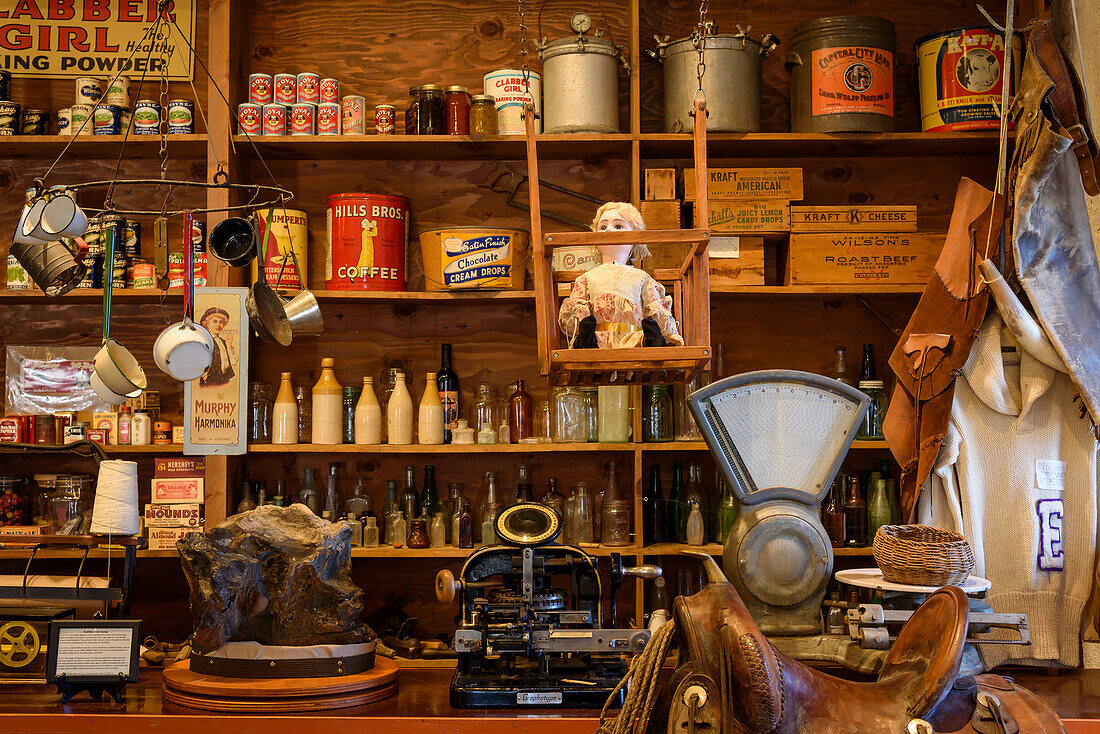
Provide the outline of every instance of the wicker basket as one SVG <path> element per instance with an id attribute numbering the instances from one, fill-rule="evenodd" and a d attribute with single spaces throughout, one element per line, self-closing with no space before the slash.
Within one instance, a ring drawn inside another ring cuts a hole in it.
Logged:
<path id="1" fill-rule="evenodd" d="M 928 586 L 956 585 L 967 579 L 974 566 L 974 559 L 971 547 L 964 537 L 956 533 L 938 528 L 922 525 L 885 525 L 878 529 L 873 542 L 873 555 L 886 581 L 902 584 Z"/>

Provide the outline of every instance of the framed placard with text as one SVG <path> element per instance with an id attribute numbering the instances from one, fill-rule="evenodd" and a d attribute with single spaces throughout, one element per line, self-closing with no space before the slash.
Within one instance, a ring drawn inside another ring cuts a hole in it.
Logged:
<path id="1" fill-rule="evenodd" d="M 204 454 L 244 454 L 247 447 L 247 397 L 248 351 L 250 323 L 245 304 L 248 288 L 210 288 L 195 289 L 195 321 L 208 330 L 213 338 L 213 357 L 211 365 L 199 379 L 184 383 L 184 453 L 189 455 Z"/>
<path id="2" fill-rule="evenodd" d="M 47 682 L 87 688 L 101 687 L 137 682 L 139 668 L 140 620 L 55 620 L 50 623 L 46 674 Z"/>

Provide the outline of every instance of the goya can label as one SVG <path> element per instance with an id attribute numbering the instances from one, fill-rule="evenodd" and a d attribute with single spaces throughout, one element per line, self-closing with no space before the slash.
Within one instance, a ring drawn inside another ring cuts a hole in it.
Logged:
<path id="1" fill-rule="evenodd" d="M 156 135 L 160 133 L 161 117 L 161 107 L 158 101 L 152 100 L 139 100 L 135 105 L 133 116 L 134 135 Z"/>
<path id="2" fill-rule="evenodd" d="M 257 212 L 265 272 L 268 284 L 282 294 L 299 291 L 308 283 L 307 270 L 308 221 L 306 211 L 278 208 L 272 211 L 262 208 Z M 252 266 L 252 280 L 256 280 L 258 276 L 258 263 L 254 260 Z M 295 268 L 295 258 L 301 271 Z"/>
<path id="3" fill-rule="evenodd" d="M 80 77 L 75 80 L 75 86 L 76 90 L 75 95 L 76 103 L 92 105 L 98 104 L 103 94 L 103 84 L 100 79 L 92 77 Z"/>
<path id="4" fill-rule="evenodd" d="M 262 135 L 282 136 L 287 134 L 287 106 L 279 103 L 271 103 L 263 106 L 262 110 L 263 122 Z"/>
<path id="5" fill-rule="evenodd" d="M 298 74 L 296 78 L 296 91 L 298 103 L 307 103 L 318 104 L 320 101 L 320 77 L 318 73 L 304 72 Z"/>
<path id="6" fill-rule="evenodd" d="M 72 123 L 72 112 L 71 108 L 63 108 L 58 110 L 56 114 L 57 120 L 58 135 L 73 135 Z"/>
<path id="7" fill-rule="evenodd" d="M 19 130 L 21 113 L 21 107 L 18 103 L 10 102 L 0 102 L 0 136 L 11 136 L 19 134 Z"/>
<path id="8" fill-rule="evenodd" d="M 316 134 L 316 115 L 317 105 L 310 103 L 296 103 L 291 107 L 288 125 L 290 135 L 299 136 Z"/>
<path id="9" fill-rule="evenodd" d="M 405 197 L 359 193 L 331 194 L 327 199 L 327 220 L 326 289 L 333 290 L 401 291 L 406 289 L 405 261 L 410 222 L 409 200 Z"/>
<path id="10" fill-rule="evenodd" d="M 893 52 L 885 49 L 861 46 L 841 46 L 813 50 L 811 56 L 811 85 L 812 91 L 811 116 L 838 114 L 864 113 L 894 116 Z"/>
<path id="11" fill-rule="evenodd" d="M 340 99 L 340 85 L 339 80 L 332 78 L 325 78 L 320 80 L 319 93 L 319 98 L 321 103 L 339 103 Z"/>
<path id="12" fill-rule="evenodd" d="M 249 76 L 249 102 L 256 105 L 262 105 L 270 103 L 274 101 L 274 81 L 272 76 L 268 74 L 256 73 Z"/>
<path id="13" fill-rule="evenodd" d="M 1003 35 L 991 28 L 955 28 L 917 40 L 918 78 L 923 131 L 942 131 L 999 129 L 1000 121 L 995 106 L 1000 104 L 1004 80 L 1005 52 Z M 1013 39 L 1013 80 L 1011 92 L 1015 92 L 1019 77 L 1022 43 L 1019 37 Z"/>
<path id="14" fill-rule="evenodd" d="M 95 135 L 117 135 L 121 133 L 121 109 L 118 105 L 100 104 L 95 107 L 93 122 Z"/>
<path id="15" fill-rule="evenodd" d="M 364 97 L 355 95 L 344 96 L 341 103 L 342 113 L 342 134 L 346 135 L 355 134 L 366 134 L 365 117 L 366 101 Z"/>
<path id="16" fill-rule="evenodd" d="M 169 100 L 167 113 L 168 125 L 168 132 L 174 134 L 194 134 L 194 101 L 186 99 Z"/>
<path id="17" fill-rule="evenodd" d="M 274 76 L 274 102 L 287 105 L 291 105 L 297 102 L 297 77 L 293 74 L 281 73 Z"/>
<path id="18" fill-rule="evenodd" d="M 106 89 L 104 103 L 114 105 L 126 109 L 130 107 L 129 91 L 130 81 L 128 77 L 120 75 L 109 80 L 109 85 Z"/>
<path id="19" fill-rule="evenodd" d="M 25 110 L 22 115 L 21 132 L 22 135 L 44 135 L 48 133 L 49 121 L 49 114 L 43 110 Z"/>
<path id="20" fill-rule="evenodd" d="M 238 108 L 238 134 L 259 135 L 262 131 L 262 106 L 254 103 L 241 103 Z"/>
<path id="21" fill-rule="evenodd" d="M 339 135 L 341 128 L 341 107 L 339 103 L 331 102 L 324 102 L 317 106 L 316 114 L 317 116 L 316 126 L 318 135 Z"/>

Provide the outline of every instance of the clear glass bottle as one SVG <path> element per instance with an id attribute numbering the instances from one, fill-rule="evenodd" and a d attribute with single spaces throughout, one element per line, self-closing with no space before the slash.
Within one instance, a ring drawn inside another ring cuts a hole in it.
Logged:
<path id="1" fill-rule="evenodd" d="M 271 440 L 272 444 L 287 445 L 297 444 L 299 439 L 298 408 L 294 395 L 290 372 L 282 372 L 279 389 L 272 410 L 272 431 Z"/>
<path id="2" fill-rule="evenodd" d="M 420 496 L 415 487 L 415 471 L 413 466 L 409 465 L 406 468 L 406 478 L 404 487 L 399 501 L 401 509 L 406 520 L 410 520 L 420 515 Z"/>
<path id="3" fill-rule="evenodd" d="M 433 517 L 429 532 L 430 543 L 430 547 L 439 548 L 446 546 L 446 524 L 444 520 L 442 512 L 436 512 Z"/>
<path id="4" fill-rule="evenodd" d="M 381 407 L 373 388 L 373 378 L 367 375 L 363 380 L 362 391 L 355 409 L 355 426 L 354 443 L 361 445 L 379 445 L 382 440 L 382 426 Z"/>
<path id="5" fill-rule="evenodd" d="M 425 465 L 423 488 L 419 498 L 419 508 L 421 516 L 432 518 L 439 508 L 439 499 L 435 483 L 434 465 Z"/>
<path id="6" fill-rule="evenodd" d="M 643 388 L 643 441 L 648 442 L 669 442 L 674 439 L 672 398 L 667 385 L 650 385 Z"/>
<path id="7" fill-rule="evenodd" d="M 702 469 L 699 464 L 690 464 L 688 478 L 684 493 L 685 502 L 697 504 L 704 523 L 704 537 L 713 535 L 713 516 L 707 495 L 703 485 Z M 687 540 L 685 525 L 685 541 Z"/>
<path id="8" fill-rule="evenodd" d="M 850 386 L 854 386 L 851 373 L 847 365 L 846 352 L 846 348 L 842 346 L 836 346 L 835 351 L 833 370 L 830 375 L 831 378 Z"/>
<path id="9" fill-rule="evenodd" d="M 510 443 L 517 443 L 534 435 L 534 411 L 533 400 L 524 388 L 524 380 L 517 380 L 516 389 L 509 398 L 508 409 L 508 422 Z"/>
<path id="10" fill-rule="evenodd" d="M 577 526 L 576 525 L 576 488 L 574 485 L 570 490 L 563 503 L 563 509 L 561 543 L 571 545 L 576 543 Z"/>
<path id="11" fill-rule="evenodd" d="M 604 490 L 601 511 L 601 541 L 604 545 L 615 546 L 629 545 L 630 541 L 631 521 L 631 502 L 620 490 L 617 479 L 617 465 L 616 461 L 611 461 L 608 467 L 606 485 Z"/>
<path id="12" fill-rule="evenodd" d="M 249 387 L 249 434 L 248 439 L 250 443 L 263 444 L 270 444 L 272 439 L 271 435 L 272 419 L 272 403 L 269 393 L 269 386 L 261 382 L 250 382 Z"/>
<path id="13" fill-rule="evenodd" d="M 883 425 L 888 407 L 888 401 L 883 381 L 875 380 L 860 380 L 859 389 L 869 396 L 871 402 L 862 422 L 857 430 L 856 439 L 879 440 L 884 439 L 883 430 Z"/>
<path id="14" fill-rule="evenodd" d="M 285 480 L 281 478 L 276 479 L 272 499 L 272 505 L 281 507 L 285 505 Z"/>
<path id="15" fill-rule="evenodd" d="M 362 477 L 357 477 L 351 495 L 344 501 L 344 509 L 346 514 L 361 520 L 365 517 L 373 512 L 373 502 L 371 496 L 365 490 L 364 481 Z"/>
<path id="16" fill-rule="evenodd" d="M 377 547 L 379 544 L 379 530 L 376 517 L 372 515 L 367 515 L 364 520 L 362 543 L 363 547 Z"/>
<path id="17" fill-rule="evenodd" d="M 592 543 L 594 536 L 594 520 L 592 499 L 586 482 L 580 481 L 576 484 L 573 508 L 573 518 L 574 530 L 572 543 Z"/>
<path id="18" fill-rule="evenodd" d="M 541 443 L 547 443 L 552 441 L 554 433 L 552 409 L 549 401 L 538 401 L 535 407 L 534 430 L 533 436 Z"/>
<path id="19" fill-rule="evenodd" d="M 492 431 L 494 439 L 491 443 L 496 443 L 496 428 L 500 422 L 498 411 L 499 402 L 496 388 L 488 382 L 481 382 L 478 386 L 475 395 L 472 426 L 479 432 L 479 443 L 484 443 L 481 439 L 480 433 L 487 429 Z"/>
<path id="20" fill-rule="evenodd" d="M 598 439 L 600 443 L 621 443 L 628 442 L 630 438 L 630 386 L 598 386 Z"/>
<path id="21" fill-rule="evenodd" d="M 312 390 L 313 444 L 333 445 L 341 443 L 343 438 L 343 417 L 342 388 L 334 374 L 334 358 L 323 358 L 321 362 L 322 369 L 320 377 Z"/>
<path id="22" fill-rule="evenodd" d="M 423 445 L 440 445 L 444 443 L 445 422 L 444 408 L 439 394 L 435 372 L 429 372 L 426 376 L 425 390 L 419 406 L 418 419 L 418 442 Z"/>
<path id="23" fill-rule="evenodd" d="M 688 545 L 695 546 L 703 545 L 705 539 L 703 515 L 698 504 L 694 502 L 689 502 L 690 510 L 686 527 L 686 541 Z"/>
<path id="24" fill-rule="evenodd" d="M 395 386 L 387 404 L 387 440 L 390 445 L 407 445 L 413 443 L 413 405 L 412 398 L 407 388 L 405 375 L 402 371 L 395 374 Z"/>
<path id="25" fill-rule="evenodd" d="M 642 502 L 643 520 L 643 543 L 647 545 L 666 542 L 666 530 L 667 526 L 666 511 L 666 502 L 663 492 L 660 475 L 660 468 L 657 463 L 650 466 L 650 476 Z"/>
<path id="26" fill-rule="evenodd" d="M 335 521 L 339 516 L 339 509 L 341 506 L 340 495 L 338 489 L 338 463 L 334 462 L 329 462 L 329 471 L 326 481 L 325 500 L 321 518 L 330 521 Z"/>
<path id="27" fill-rule="evenodd" d="M 236 511 L 238 514 L 252 510 L 256 508 L 256 504 L 252 497 L 251 484 L 250 480 L 244 479 L 241 485 L 241 498 L 237 506 Z"/>
<path id="28" fill-rule="evenodd" d="M 357 385 L 346 385 L 344 388 L 344 416 L 343 420 L 344 434 L 344 443 L 355 443 L 355 406 L 359 404 L 359 396 L 364 390 Z"/>
<path id="29" fill-rule="evenodd" d="M 402 514 L 398 513 L 394 517 L 393 547 L 398 548 L 405 546 L 407 542 L 408 528 L 408 524 Z"/>
<path id="30" fill-rule="evenodd" d="M 152 420 L 147 410 L 138 408 L 135 412 L 131 428 L 131 445 L 147 445 L 151 444 L 152 436 Z"/>
<path id="31" fill-rule="evenodd" d="M 724 475 L 718 469 L 717 476 L 718 495 L 717 528 L 716 542 L 724 545 L 740 514 L 740 507 Z"/>
<path id="32" fill-rule="evenodd" d="M 554 395 L 553 403 L 554 423 L 554 441 L 561 443 L 587 442 L 587 415 L 585 399 L 582 393 L 574 387 L 568 386 L 557 391 Z"/>
<path id="33" fill-rule="evenodd" d="M 315 469 L 307 467 L 304 471 L 304 477 L 298 491 L 296 501 L 305 505 L 316 515 L 320 518 L 322 510 L 322 501 L 320 489 L 315 480 Z"/>
<path id="34" fill-rule="evenodd" d="M 252 488 L 252 493 L 256 500 L 256 506 L 261 507 L 267 504 L 265 483 L 261 480 L 254 480 L 251 482 Z"/>
<path id="35" fill-rule="evenodd" d="M 599 422 L 598 399 L 598 389 L 595 387 L 579 387 L 585 406 L 586 442 L 599 442 Z"/>
<path id="36" fill-rule="evenodd" d="M 396 516 L 400 516 L 401 512 L 400 506 L 397 500 L 397 485 L 395 480 L 387 480 L 387 498 L 383 510 L 383 517 L 385 522 L 384 531 L 384 541 L 386 545 L 394 545 L 394 526 L 393 522 Z"/>
<path id="37" fill-rule="evenodd" d="M 560 517 L 564 518 L 564 507 L 565 497 L 557 491 L 557 479 L 552 477 L 548 479 L 548 487 L 546 492 L 539 498 L 539 502 L 554 509 Z"/>
<path id="38" fill-rule="evenodd" d="M 712 373 L 708 370 L 699 372 L 688 382 L 674 385 L 675 441 L 696 441 L 701 440 L 702 436 L 692 414 L 689 409 L 688 396 L 695 391 L 710 384 Z"/>
<path id="39" fill-rule="evenodd" d="M 482 544 L 496 543 L 495 520 L 505 508 L 507 504 L 498 489 L 496 476 L 495 472 L 485 472 L 485 503 L 481 518 L 482 536 Z M 484 534 L 487 526 L 490 531 L 490 539 L 486 539 Z"/>
<path id="40" fill-rule="evenodd" d="M 298 418 L 298 442 L 305 444 L 312 444 L 312 399 L 310 394 L 305 386 L 300 386 L 296 389 L 295 396 L 295 400 L 297 404 Z"/>
<path id="41" fill-rule="evenodd" d="M 351 534 L 350 545 L 353 547 L 363 547 L 363 539 L 364 530 L 362 521 L 350 514 L 345 517 L 345 519 L 351 529 Z"/>
<path id="42" fill-rule="evenodd" d="M 515 502 L 534 502 L 533 489 L 533 485 L 531 475 L 531 467 L 527 464 L 518 464 L 517 471 Z"/>

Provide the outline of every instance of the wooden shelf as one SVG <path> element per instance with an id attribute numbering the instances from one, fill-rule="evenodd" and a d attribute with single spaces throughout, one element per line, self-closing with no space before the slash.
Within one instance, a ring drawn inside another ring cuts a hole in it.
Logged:
<path id="1" fill-rule="evenodd" d="M 122 455 L 131 454 L 181 454 L 183 451 L 183 444 L 175 444 L 159 445 L 151 444 L 149 445 L 106 445 L 102 447 L 106 453 Z"/>
<path id="2" fill-rule="evenodd" d="M 713 555 L 720 556 L 723 552 L 723 545 L 716 543 L 712 543 L 701 546 L 691 546 L 681 543 L 664 543 L 645 546 L 637 549 L 638 553 L 642 555 L 666 556 L 678 555 L 683 549 L 700 550 Z M 871 547 L 859 548 L 833 548 L 834 556 L 871 557 L 873 553 Z"/>
<path id="3" fill-rule="evenodd" d="M 58 297 L 47 296 L 37 289 L 15 290 L 0 288 L 0 304 L 14 305 L 31 304 L 47 305 L 52 304 L 97 304 L 103 302 L 103 289 L 94 289 L 78 288 Z M 182 303 L 182 289 L 178 290 L 162 291 L 158 289 L 115 289 L 112 294 L 112 305 L 170 303 L 174 306 Z"/>
<path id="4" fill-rule="evenodd" d="M 526 453 L 630 452 L 642 444 L 624 443 L 540 443 L 536 444 L 451 445 L 390 445 L 386 444 L 376 445 L 340 444 L 334 445 L 301 444 L 287 445 L 263 444 L 248 444 L 249 453 L 347 453 L 370 454 L 431 454 L 436 455 Z"/>
<path id="5" fill-rule="evenodd" d="M 45 159 L 57 157 L 68 142 L 73 141 L 64 155 L 68 158 L 97 159 L 117 157 L 122 147 L 123 136 L 84 135 L 75 137 L 56 135 L 21 135 L 0 138 L 0 157 L 9 158 L 31 159 L 36 158 Z M 186 158 L 205 159 L 208 151 L 208 136 L 204 134 L 179 135 L 167 135 L 167 151 L 170 158 Z M 155 158 L 159 156 L 160 136 L 136 135 L 131 133 L 125 144 L 126 158 Z"/>
<path id="6" fill-rule="evenodd" d="M 360 291 L 314 290 L 313 294 L 321 303 L 361 302 L 365 301 L 398 302 L 413 301 L 417 302 L 490 301 L 534 301 L 534 291 L 527 290 L 505 291 L 423 291 Z"/>
<path id="7" fill-rule="evenodd" d="M 926 287 L 922 284 L 870 284 L 864 285 L 852 284 L 850 285 L 785 285 L 763 286 L 719 286 L 711 288 L 710 295 L 725 296 L 735 295 L 802 296 L 816 297 L 823 296 L 890 295 L 921 295 Z"/>
<path id="8" fill-rule="evenodd" d="M 999 140 L 998 131 L 928 133 L 921 132 L 816 134 L 812 133 L 716 133 L 707 135 L 707 151 L 710 158 L 821 157 L 844 156 L 927 157 L 988 156 L 996 153 Z M 638 136 L 642 159 L 680 158 L 691 159 L 693 152 L 691 134 L 645 133 Z"/>
<path id="9" fill-rule="evenodd" d="M 83 549 L 46 548 L 38 551 L 35 556 L 36 561 L 40 559 L 78 559 L 83 557 Z M 31 547 L 14 547 L 10 545 L 6 547 L 0 547 L 0 560 L 25 559 L 29 557 L 31 551 Z M 120 549 L 108 550 L 101 548 L 93 548 L 87 556 L 91 559 L 106 559 L 109 555 L 112 560 L 123 561 L 126 553 Z M 178 553 L 175 549 L 167 550 L 150 550 L 138 549 L 137 558 L 178 558 Z"/>

